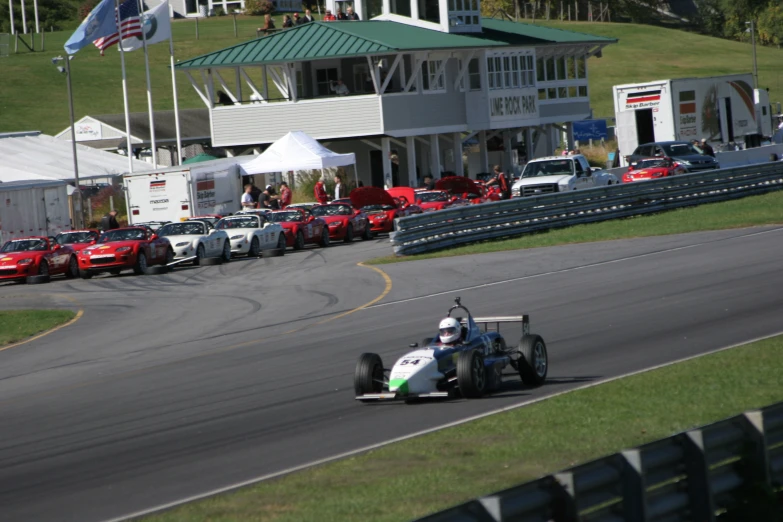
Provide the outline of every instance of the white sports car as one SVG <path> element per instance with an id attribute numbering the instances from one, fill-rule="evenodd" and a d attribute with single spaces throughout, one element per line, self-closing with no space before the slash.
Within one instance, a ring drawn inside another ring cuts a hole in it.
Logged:
<path id="1" fill-rule="evenodd" d="M 157 231 L 158 236 L 168 239 L 174 251 L 174 261 L 190 258 L 194 258 L 193 263 L 198 266 L 204 258 L 222 257 L 224 262 L 230 261 L 231 249 L 228 234 L 224 231 L 212 228 L 204 221 L 186 221 L 175 223 L 169 223 L 160 227 Z"/>
<path id="2" fill-rule="evenodd" d="M 230 241 L 232 254 L 245 254 L 249 257 L 258 257 L 261 250 L 278 249 L 283 255 L 286 247 L 286 239 L 282 226 L 278 223 L 270 223 L 265 216 L 260 214 L 242 214 L 223 218 L 216 224 L 215 228 L 227 233 Z"/>

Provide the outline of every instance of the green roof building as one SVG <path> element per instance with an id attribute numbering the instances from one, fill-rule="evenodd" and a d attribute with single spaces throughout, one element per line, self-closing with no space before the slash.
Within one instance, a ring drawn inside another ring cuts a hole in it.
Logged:
<path id="1" fill-rule="evenodd" d="M 213 147 L 233 148 L 236 153 L 259 149 L 293 130 L 303 131 L 337 152 L 356 152 L 358 174 L 366 186 L 417 185 L 426 173 L 439 177 L 445 172 L 463 173 L 466 149 L 470 176 L 491 170 L 489 165 L 499 163 L 508 171 L 515 170 L 525 158 L 551 154 L 563 137 L 572 143 L 572 122 L 590 118 L 587 60 L 615 39 L 526 24 L 480 17 L 478 0 L 409 1 L 383 0 L 381 12 L 370 21 L 310 22 L 178 63 L 177 68 L 185 73 L 210 111 Z M 332 13 L 352 7 L 362 18 L 368 11 L 367 4 L 326 1 Z"/>

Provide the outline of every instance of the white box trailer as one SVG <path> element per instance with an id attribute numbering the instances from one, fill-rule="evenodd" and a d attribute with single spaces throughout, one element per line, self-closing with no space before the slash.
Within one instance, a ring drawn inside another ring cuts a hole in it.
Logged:
<path id="1" fill-rule="evenodd" d="M 639 145 L 652 142 L 705 139 L 712 144 L 744 141 L 746 136 L 772 136 L 772 119 L 767 90 L 752 89 L 753 79 L 750 73 L 715 77 L 675 79 L 613 86 L 613 90 L 618 146 L 622 158 L 631 154 Z"/>
<path id="2" fill-rule="evenodd" d="M 0 245 L 11 239 L 30 236 L 43 236 L 48 237 L 71 229 L 71 224 L 69 200 L 66 182 L 57 180 L 36 180 L 32 181 L 17 181 L 0 183 Z"/>
<path id="3" fill-rule="evenodd" d="M 214 214 L 225 215 L 236 212 L 241 209 L 242 183 L 242 172 L 235 158 L 222 159 L 163 169 L 157 171 L 129 174 L 123 176 L 129 223 L 179 221 L 185 218 L 201 215 Z"/>

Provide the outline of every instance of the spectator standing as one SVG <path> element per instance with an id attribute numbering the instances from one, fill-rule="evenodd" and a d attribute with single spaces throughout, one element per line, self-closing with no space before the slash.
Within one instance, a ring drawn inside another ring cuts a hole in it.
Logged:
<path id="1" fill-rule="evenodd" d="M 270 30 L 274 30 L 275 28 L 274 22 L 270 14 L 264 14 L 264 25 L 257 29 L 257 33 L 262 32 L 265 34 L 269 34 Z"/>
<path id="2" fill-rule="evenodd" d="M 306 8 L 304 17 L 302 17 L 301 22 L 303 24 L 308 23 L 316 21 L 315 20 L 311 13 L 311 12 L 308 8 L 307 10 Z"/>
<path id="3" fill-rule="evenodd" d="M 423 182 L 423 188 L 424 188 L 428 190 L 435 190 L 435 181 L 434 181 L 432 176 L 428 174 L 424 177 Z"/>
<path id="4" fill-rule="evenodd" d="M 708 155 L 714 158 L 715 154 L 714 150 L 709 144 L 705 138 L 702 138 L 701 143 L 701 148 L 704 152 L 704 154 Z"/>
<path id="5" fill-rule="evenodd" d="M 507 179 L 505 175 L 502 171 L 499 165 L 495 165 L 493 168 L 494 177 L 486 182 L 486 186 L 490 186 L 497 185 L 500 190 L 502 199 L 509 199 L 511 194 L 509 185 Z"/>
<path id="6" fill-rule="evenodd" d="M 294 13 L 293 17 L 293 21 L 295 25 L 302 25 L 303 21 L 303 18 L 300 18 L 299 13 Z"/>
<path id="7" fill-rule="evenodd" d="M 342 198 L 347 197 L 347 193 L 346 195 L 344 186 L 341 181 L 341 177 L 339 175 L 335 175 L 334 180 L 335 184 L 334 195 L 334 200 Z"/>
<path id="8" fill-rule="evenodd" d="M 292 192 L 287 183 L 288 182 L 282 181 L 280 185 L 280 205 L 281 209 L 285 209 L 289 205 L 291 204 L 292 196 Z"/>
<path id="9" fill-rule="evenodd" d="M 246 184 L 244 187 L 245 191 L 241 199 L 241 203 L 242 209 L 256 208 L 256 204 L 252 195 L 252 188 L 253 188 L 252 184 Z"/>
<path id="10" fill-rule="evenodd" d="M 259 200 L 261 208 L 279 209 L 279 198 L 275 195 L 275 191 L 271 185 L 267 185 L 264 190 L 259 197 Z"/>
<path id="11" fill-rule="evenodd" d="M 343 96 L 351 93 L 341 79 L 339 79 L 335 82 L 330 82 L 330 89 L 334 92 L 339 96 Z"/>
<path id="12" fill-rule="evenodd" d="M 360 19 L 359 15 L 354 12 L 352 7 L 350 6 L 346 8 L 347 14 L 347 19 L 353 21 L 359 21 Z"/>
<path id="13" fill-rule="evenodd" d="M 347 21 L 348 19 L 347 15 L 343 13 L 339 7 L 336 10 L 336 19 L 339 21 Z"/>
<path id="14" fill-rule="evenodd" d="M 323 21 L 327 22 L 328 21 L 336 21 L 336 17 L 330 12 L 332 11 L 327 9 L 324 16 L 323 17 Z"/>
<path id="15" fill-rule="evenodd" d="M 314 194 L 316 199 L 320 204 L 324 204 L 328 202 L 328 197 L 322 179 L 316 182 L 314 189 Z"/>
<path id="16" fill-rule="evenodd" d="M 294 25 L 293 21 L 290 16 L 290 15 L 285 14 L 282 26 L 285 29 L 294 27 Z"/>
<path id="17" fill-rule="evenodd" d="M 103 232 L 110 230 L 121 228 L 116 218 L 117 212 L 116 210 L 112 210 L 101 218 L 100 227 Z"/>

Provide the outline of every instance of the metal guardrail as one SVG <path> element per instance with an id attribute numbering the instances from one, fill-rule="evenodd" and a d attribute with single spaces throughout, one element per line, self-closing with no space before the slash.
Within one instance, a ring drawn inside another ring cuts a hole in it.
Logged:
<path id="1" fill-rule="evenodd" d="M 506 521 L 593 522 L 636 522 L 682 520 L 713 522 L 719 513 L 740 513 L 730 520 L 769 520 L 762 515 L 752 515 L 751 509 L 758 509 L 764 501 L 758 491 L 770 493 L 783 482 L 783 402 L 759 410 L 750 411 L 728 419 L 587 463 L 421 518 L 417 522 L 502 522 Z M 770 503 L 781 502 L 773 498 L 766 498 Z"/>
<path id="2" fill-rule="evenodd" d="M 495 202 L 460 207 L 395 219 L 396 231 L 390 235 L 395 255 L 407 255 L 431 251 L 484 240 L 517 236 L 538 231 L 669 210 L 677 208 L 727 200 L 783 189 L 783 162 L 760 164 L 681 175 L 653 180 Z"/>

